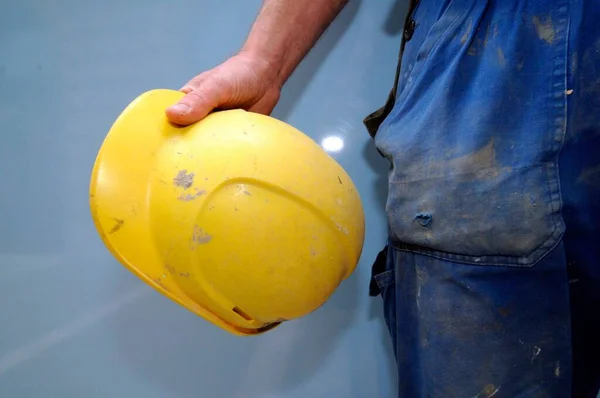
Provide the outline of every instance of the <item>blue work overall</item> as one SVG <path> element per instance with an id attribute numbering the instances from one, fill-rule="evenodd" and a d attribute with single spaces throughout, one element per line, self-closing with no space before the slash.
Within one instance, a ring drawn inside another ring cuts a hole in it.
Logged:
<path id="1" fill-rule="evenodd" d="M 385 317 L 393 342 L 398 369 L 400 398 L 441 397 L 596 397 L 600 375 L 600 0 L 421 0 L 411 5 L 405 28 L 395 86 L 385 106 L 364 120 L 379 152 L 390 161 L 388 206 L 389 241 L 372 268 L 371 294 L 383 297 Z"/>

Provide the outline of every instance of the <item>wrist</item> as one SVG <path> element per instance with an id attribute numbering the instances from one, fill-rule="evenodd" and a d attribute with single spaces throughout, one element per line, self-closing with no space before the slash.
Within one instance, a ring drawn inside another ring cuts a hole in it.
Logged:
<path id="1" fill-rule="evenodd" d="M 281 88 L 289 76 L 286 76 L 284 72 L 285 67 L 285 56 L 276 52 L 267 49 L 262 46 L 253 46 L 248 43 L 239 51 L 238 55 L 247 59 L 256 73 L 268 81 L 269 81 L 279 89 Z"/>

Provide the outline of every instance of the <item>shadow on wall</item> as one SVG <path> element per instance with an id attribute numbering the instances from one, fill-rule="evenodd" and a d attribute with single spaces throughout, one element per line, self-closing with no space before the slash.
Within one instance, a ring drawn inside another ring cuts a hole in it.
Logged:
<path id="1" fill-rule="evenodd" d="M 320 39 L 317 44 L 307 55 L 288 80 L 283 89 L 281 98 L 277 106 L 273 111 L 272 116 L 281 120 L 287 120 L 292 112 L 297 103 L 302 96 L 309 82 L 313 79 L 323 62 L 339 41 L 356 16 L 362 0 L 350 0 L 344 9 L 329 27 L 325 33 Z"/>
<path id="2" fill-rule="evenodd" d="M 286 396 L 319 373 L 344 333 L 356 319 L 360 299 L 370 301 L 370 318 L 381 319 L 384 340 L 390 341 L 383 319 L 380 297 L 373 298 L 363 297 L 365 290 L 360 288 L 361 278 L 358 270 L 341 285 L 331 299 L 322 307 L 305 318 L 293 321 L 261 336 L 243 338 L 230 335 L 185 310 L 156 292 L 114 317 L 114 328 L 117 350 L 122 359 L 136 375 L 151 384 L 164 396 L 192 398 L 201 397 L 219 397 L 242 398 L 264 396 Z M 284 121 L 289 117 L 309 83 L 356 16 L 361 4 L 360 0 L 351 0 L 345 8 L 287 82 L 281 99 L 272 116 Z M 364 147 L 363 157 L 379 175 L 374 185 L 380 210 L 384 209 L 387 195 L 387 175 L 381 171 L 389 167 L 388 161 L 380 156 L 370 139 Z M 388 34 L 393 35 L 401 32 L 407 5 L 407 0 L 397 0 L 382 29 Z M 395 368 L 393 354 L 390 349 L 389 368 Z"/>
<path id="3" fill-rule="evenodd" d="M 360 7 L 362 0 L 350 0 L 344 9 L 321 38 L 317 44 L 305 58 L 298 68 L 293 73 L 283 88 L 283 93 L 277 106 L 274 110 L 272 116 L 281 120 L 287 120 L 294 108 L 296 104 L 303 94 L 308 84 L 313 78 L 323 62 L 342 37 L 356 16 Z M 396 0 L 383 26 L 383 30 L 386 34 L 394 36 L 399 34 L 403 31 L 405 17 L 408 11 L 408 6 L 409 0 Z"/>
<path id="4" fill-rule="evenodd" d="M 388 192 L 388 185 L 387 174 L 383 172 L 387 168 L 389 169 L 390 164 L 388 160 L 381 155 L 377 150 L 372 140 L 366 142 L 363 151 L 363 157 L 367 163 L 375 172 L 377 176 L 373 188 L 375 192 L 378 209 L 385 210 Z"/>
<path id="5" fill-rule="evenodd" d="M 271 116 L 281 120 L 287 120 L 309 83 L 316 74 L 323 62 L 339 41 L 358 13 L 362 0 L 350 0 L 345 8 L 332 24 L 313 49 L 295 71 L 285 85 L 283 91 L 282 96 Z M 388 163 L 376 150 L 370 139 L 365 146 L 363 155 L 367 162 L 379 175 L 374 187 L 377 194 L 377 201 L 379 209 L 384 209 L 387 196 L 387 176 L 379 172 L 387 167 Z M 394 35 L 402 31 L 404 18 L 408 9 L 408 0 L 397 0 L 391 10 L 383 26 L 383 30 L 390 35 Z"/>
<path id="6" fill-rule="evenodd" d="M 383 31 L 387 34 L 393 36 L 400 34 L 403 31 L 405 18 L 408 11 L 409 0 L 397 0 L 390 11 L 383 27 Z"/>
<path id="7" fill-rule="evenodd" d="M 385 209 L 388 192 L 388 187 L 387 174 L 381 171 L 389 169 L 390 165 L 389 161 L 382 156 L 376 149 L 372 140 L 367 141 L 363 151 L 363 157 L 372 169 L 376 172 L 377 176 L 374 186 L 376 194 L 376 199 L 380 209 Z M 408 11 L 409 0 L 396 0 L 393 5 L 382 27 L 383 31 L 388 35 L 395 36 L 402 33 L 404 26 L 404 21 Z"/>
<path id="8" fill-rule="evenodd" d="M 334 348 L 340 336 L 350 325 L 356 316 L 358 301 L 358 278 L 356 273 L 342 284 L 331 299 L 322 307 L 305 318 L 289 322 L 261 336 L 241 337 L 231 335 L 196 316 L 154 291 L 143 300 L 117 313 L 114 318 L 114 329 L 117 348 L 121 361 L 129 366 L 133 372 L 166 396 L 191 398 L 204 397 L 216 397 L 243 398 L 268 395 L 284 397 L 317 374 Z"/>
<path id="9" fill-rule="evenodd" d="M 373 186 L 376 196 L 376 201 L 380 209 L 385 210 L 388 193 L 388 177 L 385 171 L 390 169 L 390 162 L 378 152 L 373 142 L 370 140 L 366 142 L 363 151 L 363 157 L 371 168 L 374 170 L 377 176 Z M 387 369 L 391 369 L 392 373 L 391 377 L 397 382 L 396 377 L 396 362 L 390 335 L 385 322 L 383 303 L 380 295 L 376 297 L 371 297 L 369 304 L 369 318 L 381 320 L 381 337 L 387 348 Z M 396 0 L 391 8 L 385 21 L 382 27 L 384 33 L 391 36 L 397 36 L 402 34 L 404 27 L 404 21 L 408 12 L 409 0 Z"/>
<path id="10" fill-rule="evenodd" d="M 360 296 L 358 269 L 350 278 L 343 282 L 330 300 L 322 307 L 305 318 L 288 323 L 262 336 L 244 338 L 231 336 L 181 308 L 179 312 L 176 305 L 157 293 L 115 317 L 115 336 L 121 358 L 143 379 L 155 384 L 166 396 L 189 397 L 242 397 L 261 396 L 266 393 L 282 396 L 304 383 L 319 372 L 344 332 L 356 318 Z M 284 93 L 273 115 L 283 121 L 287 118 L 323 62 L 342 36 L 357 14 L 361 0 L 351 0 L 344 10 L 301 64 L 286 84 Z"/>

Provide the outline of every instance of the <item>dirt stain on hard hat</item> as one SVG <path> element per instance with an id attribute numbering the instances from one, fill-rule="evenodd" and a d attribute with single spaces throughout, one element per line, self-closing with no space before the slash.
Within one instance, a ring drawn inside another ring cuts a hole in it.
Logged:
<path id="1" fill-rule="evenodd" d="M 191 201 L 207 193 L 206 192 L 205 190 L 201 190 L 197 188 L 195 188 L 196 192 L 195 194 L 183 194 L 178 197 L 178 200 L 185 201 Z"/>
<path id="2" fill-rule="evenodd" d="M 236 195 L 243 194 L 247 196 L 252 196 L 252 195 L 247 189 L 247 185 L 245 184 L 238 184 L 237 187 Z"/>
<path id="3" fill-rule="evenodd" d="M 211 235 L 210 235 L 200 227 L 196 225 L 195 224 L 194 228 L 191 241 L 191 247 L 193 251 L 195 247 L 200 244 L 205 244 L 211 241 L 212 237 Z"/>
<path id="4" fill-rule="evenodd" d="M 109 234 L 112 234 L 118 231 L 122 228 L 124 224 L 124 220 L 115 218 L 114 221 L 115 221 L 115 225 L 113 226 L 109 232 Z"/>
<path id="5" fill-rule="evenodd" d="M 181 277 L 188 278 L 190 277 L 190 273 L 188 272 L 178 272 L 173 266 L 169 264 L 165 264 L 165 267 L 170 274 L 176 276 L 178 276 L 177 275 Z"/>
<path id="6" fill-rule="evenodd" d="M 195 173 L 192 172 L 188 173 L 187 170 L 180 170 L 173 180 L 173 184 L 178 187 L 183 187 L 181 188 L 187 189 L 191 187 L 193 185 Z"/>
<path id="7" fill-rule="evenodd" d="M 167 278 L 167 274 L 163 274 L 158 277 L 153 279 L 156 284 L 157 284 L 163 289 L 168 292 L 169 292 L 169 288 L 162 282 Z"/>

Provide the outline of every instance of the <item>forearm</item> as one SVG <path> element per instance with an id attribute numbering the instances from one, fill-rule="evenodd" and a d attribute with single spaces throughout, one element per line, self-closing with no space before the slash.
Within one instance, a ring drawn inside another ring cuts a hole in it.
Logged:
<path id="1" fill-rule="evenodd" d="M 259 14 L 241 51 L 265 61 L 277 76 L 278 81 L 282 85 L 327 28 L 344 7 L 348 0 L 265 0 Z"/>

